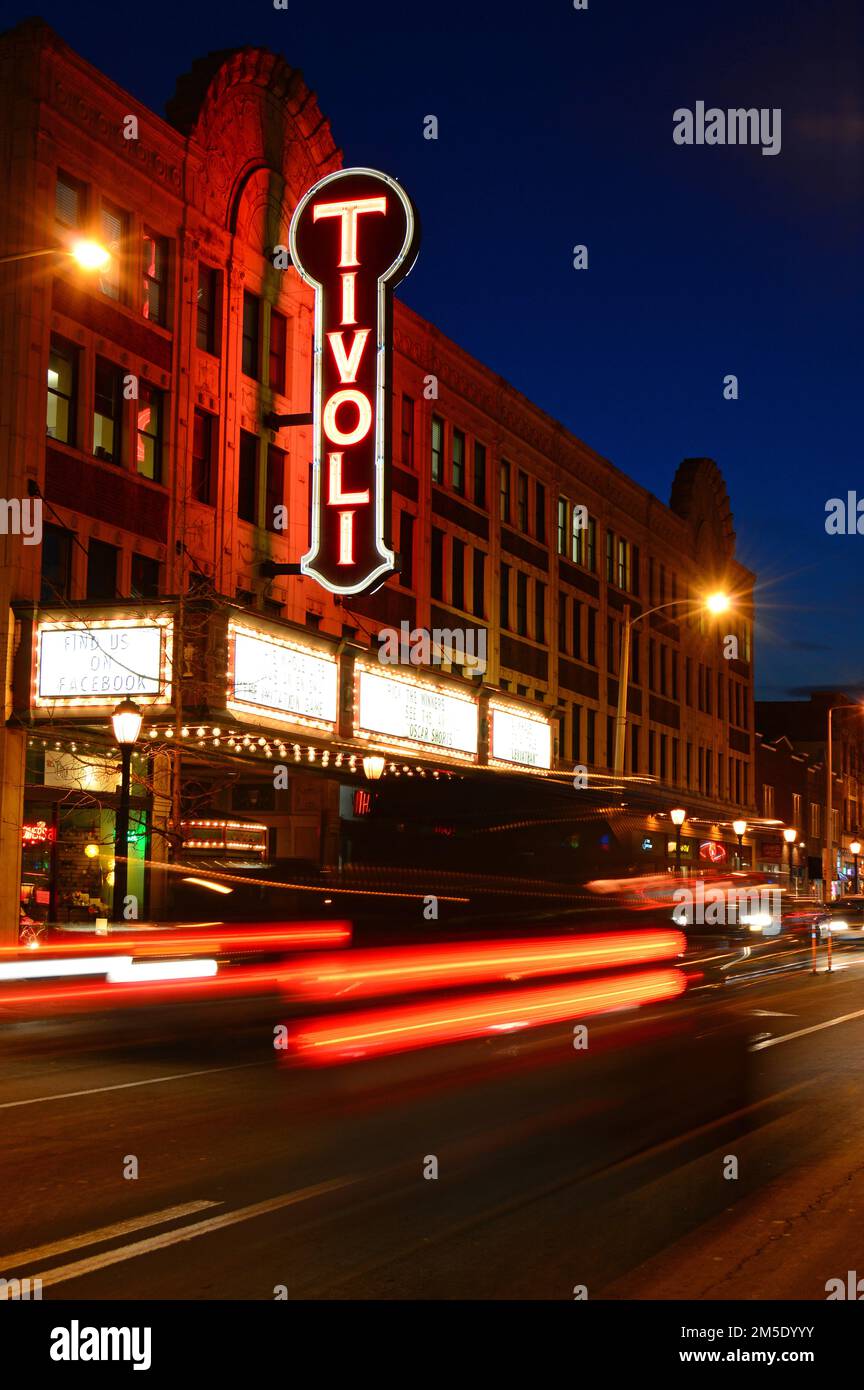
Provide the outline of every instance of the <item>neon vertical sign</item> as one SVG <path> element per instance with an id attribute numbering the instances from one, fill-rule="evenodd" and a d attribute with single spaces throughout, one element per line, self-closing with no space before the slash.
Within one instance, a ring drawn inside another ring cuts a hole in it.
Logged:
<path id="1" fill-rule="evenodd" d="M 394 179 L 372 169 L 354 168 L 330 174 L 306 192 L 295 210 L 288 236 L 292 259 L 299 273 L 315 290 L 313 421 L 314 443 L 310 549 L 300 560 L 300 569 L 335 594 L 355 594 L 372 588 L 396 568 L 390 537 L 391 511 L 390 457 L 391 445 L 392 292 L 416 261 L 420 231 L 412 202 Z"/>

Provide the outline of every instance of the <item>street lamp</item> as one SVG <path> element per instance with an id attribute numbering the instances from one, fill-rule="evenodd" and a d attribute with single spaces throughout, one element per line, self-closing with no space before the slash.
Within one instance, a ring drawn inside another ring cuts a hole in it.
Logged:
<path id="1" fill-rule="evenodd" d="M 859 840 L 853 840 L 850 844 L 850 850 L 853 856 L 854 868 L 854 892 L 858 896 L 859 888 L 859 870 L 858 861 L 862 846 Z"/>
<path id="2" fill-rule="evenodd" d="M 732 828 L 737 838 L 738 844 L 738 869 L 741 870 L 743 863 L 743 856 L 742 852 L 743 846 L 743 837 L 747 830 L 748 826 L 746 820 L 739 819 L 732 822 Z"/>
<path id="3" fill-rule="evenodd" d="M 668 601 L 644 611 L 632 618 L 629 604 L 624 606 L 623 615 L 621 652 L 620 656 L 614 754 L 614 777 L 622 777 L 624 773 L 627 715 L 627 703 L 632 627 L 643 619 L 659 611 L 683 604 L 700 606 L 700 601 L 682 598 Z M 730 597 L 722 592 L 716 592 L 706 597 L 701 603 L 712 615 L 727 611 L 731 605 Z"/>
<path id="4" fill-rule="evenodd" d="M 676 872 L 680 874 L 681 862 L 681 827 L 686 817 L 686 810 L 682 808 L 675 808 L 670 811 L 670 818 L 676 829 Z"/>
<path id="5" fill-rule="evenodd" d="M 797 831 L 793 828 L 787 828 L 783 830 L 783 837 L 786 843 L 788 850 L 788 873 L 790 892 L 793 880 L 793 850 L 797 837 Z"/>
<path id="6" fill-rule="evenodd" d="M 81 269 L 95 271 L 104 269 L 110 261 L 110 252 L 94 240 L 83 239 L 74 243 L 69 247 L 54 246 L 27 252 L 15 253 L 0 257 L 0 264 L 8 264 L 50 255 L 67 255 L 74 259 Z"/>
<path id="7" fill-rule="evenodd" d="M 141 710 L 135 702 L 127 698 L 118 704 L 112 713 L 112 724 L 115 739 L 120 749 L 122 764 L 120 801 L 115 820 L 115 870 L 114 874 L 112 916 L 114 921 L 122 921 L 128 881 L 128 843 L 130 796 L 130 776 L 132 751 L 140 733 L 142 718 Z"/>

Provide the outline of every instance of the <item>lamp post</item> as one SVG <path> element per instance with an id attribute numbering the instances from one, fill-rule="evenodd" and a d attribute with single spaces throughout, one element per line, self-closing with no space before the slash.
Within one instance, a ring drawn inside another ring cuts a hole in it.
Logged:
<path id="1" fill-rule="evenodd" d="M 112 724 L 115 739 L 120 749 L 122 764 L 120 801 L 115 820 L 115 861 L 112 912 L 114 922 L 123 920 L 128 881 L 128 841 L 130 798 L 130 777 L 132 752 L 140 732 L 142 721 L 142 712 L 135 702 L 127 698 L 118 704 L 112 713 Z"/>
<path id="2" fill-rule="evenodd" d="M 790 890 L 791 890 L 793 879 L 793 851 L 795 843 L 797 839 L 797 831 L 793 828 L 787 828 L 783 830 L 783 837 L 786 843 L 788 851 L 788 875 Z"/>
<path id="3" fill-rule="evenodd" d="M 740 871 L 743 865 L 743 856 L 742 852 L 743 846 L 743 837 L 747 830 L 748 826 L 746 820 L 739 819 L 732 822 L 732 828 L 737 838 L 738 844 L 737 867 Z"/>
<path id="4" fill-rule="evenodd" d="M 851 842 L 849 847 L 853 856 L 854 868 L 854 892 L 857 897 L 859 891 L 859 867 L 858 862 L 862 847 L 861 843 L 856 839 Z"/>
<path id="5" fill-rule="evenodd" d="M 681 861 L 681 827 L 686 817 L 686 810 L 682 808 L 675 808 L 670 811 L 670 818 L 676 829 L 676 873 L 680 875 Z"/>
<path id="6" fill-rule="evenodd" d="M 645 610 L 632 619 L 629 605 L 624 605 L 618 681 L 618 694 L 615 733 L 614 758 L 614 774 L 615 778 L 624 776 L 627 716 L 627 704 L 632 628 L 643 619 L 657 612 L 683 604 L 693 606 L 704 606 L 711 613 L 722 613 L 730 607 L 730 600 L 726 594 L 714 593 L 701 602 L 688 599 L 675 599 Z"/>

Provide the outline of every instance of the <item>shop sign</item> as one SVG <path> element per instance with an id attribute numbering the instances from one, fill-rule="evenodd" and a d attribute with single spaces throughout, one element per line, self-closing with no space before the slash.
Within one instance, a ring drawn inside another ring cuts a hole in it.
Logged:
<path id="1" fill-rule="evenodd" d="M 548 722 L 528 717 L 494 706 L 490 706 L 491 724 L 490 756 L 492 760 L 541 769 L 549 769 L 551 765 L 551 732 Z"/>
<path id="2" fill-rule="evenodd" d="M 119 766 L 115 759 L 101 757 L 83 756 L 69 752 L 51 751 L 46 750 L 44 757 L 44 785 L 91 792 L 114 793 L 120 780 Z"/>
<path id="3" fill-rule="evenodd" d="M 419 248 L 419 225 L 409 197 L 392 177 L 369 168 L 340 169 L 319 181 L 300 199 L 288 235 L 293 266 L 315 291 L 313 387 L 313 465 L 310 550 L 300 559 L 301 571 L 335 594 L 357 594 L 380 584 L 397 567 L 390 541 L 391 499 L 390 467 L 391 459 L 392 290 L 410 272 Z"/>
<path id="4" fill-rule="evenodd" d="M 316 649 L 279 639 L 259 631 L 231 625 L 231 662 L 229 674 L 229 707 L 256 714 L 266 711 L 275 717 L 291 722 L 333 729 L 337 716 L 337 664 L 335 658 Z"/>
<path id="5" fill-rule="evenodd" d="M 699 849 L 699 859 L 705 861 L 715 864 L 721 864 L 726 862 L 727 858 L 727 851 L 725 845 L 719 842 L 713 841 L 708 841 L 700 844 Z"/>
<path id="6" fill-rule="evenodd" d="M 56 837 L 55 827 L 48 825 L 43 819 L 32 823 L 23 823 L 22 828 L 22 839 L 24 845 L 34 845 L 53 841 Z"/>
<path id="7" fill-rule="evenodd" d="M 167 662 L 168 627 L 165 623 L 94 622 L 77 624 L 39 624 L 36 637 L 36 673 L 35 704 L 77 705 L 111 704 L 123 698 L 166 700 L 168 696 Z"/>
<path id="8" fill-rule="evenodd" d="M 474 759 L 478 749 L 478 710 L 474 700 L 442 691 L 431 684 L 378 674 L 364 668 L 358 668 L 358 689 L 355 733 L 359 736 L 372 735 L 384 742 L 437 749 L 444 753 Z"/>
<path id="9" fill-rule="evenodd" d="M 680 854 L 682 858 L 691 857 L 693 845 L 688 841 L 682 840 L 680 844 Z M 667 854 L 676 855 L 677 852 L 676 839 L 671 839 L 667 841 Z"/>

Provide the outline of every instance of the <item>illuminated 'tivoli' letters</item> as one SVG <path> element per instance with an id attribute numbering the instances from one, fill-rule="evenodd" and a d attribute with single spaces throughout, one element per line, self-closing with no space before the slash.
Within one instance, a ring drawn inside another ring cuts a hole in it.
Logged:
<path id="1" fill-rule="evenodd" d="M 347 169 L 328 175 L 303 196 L 293 216 L 289 236 L 293 264 L 315 291 L 312 519 L 310 550 L 301 558 L 301 570 L 335 593 L 354 594 L 377 586 L 396 566 L 390 542 L 390 467 L 392 331 L 392 290 L 413 266 L 418 247 L 418 225 L 412 204 L 398 183 L 387 175 L 368 169 Z"/>

